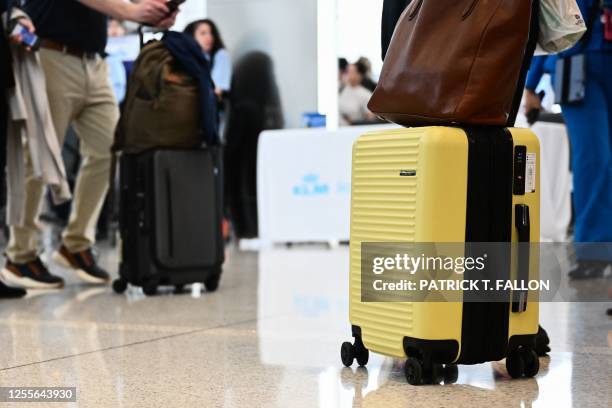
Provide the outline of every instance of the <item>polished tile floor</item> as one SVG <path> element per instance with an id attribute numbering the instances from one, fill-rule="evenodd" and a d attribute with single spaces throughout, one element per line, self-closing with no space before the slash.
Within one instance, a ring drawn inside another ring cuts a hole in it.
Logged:
<path id="1" fill-rule="evenodd" d="M 65 270 L 52 268 L 67 279 L 67 287 L 61 291 L 32 293 L 22 300 L 0 302 L 0 386 L 77 386 L 78 405 L 88 407 L 507 407 L 612 407 L 612 319 L 605 315 L 606 304 L 549 303 L 541 306 L 543 324 L 550 332 L 553 352 L 541 361 L 542 369 L 535 379 L 509 380 L 502 363 L 460 367 L 458 383 L 451 385 L 413 387 L 407 384 L 403 375 L 402 362 L 373 355 L 367 368 L 342 368 L 339 357 L 339 346 L 349 335 L 347 316 L 347 247 L 331 249 L 317 246 L 267 249 L 257 253 L 230 249 L 221 288 L 215 293 L 199 293 L 195 290 L 179 296 L 169 292 L 153 298 L 146 298 L 136 289 L 130 289 L 127 295 L 114 295 L 109 287 L 98 288 L 81 284 Z M 116 271 L 116 253 L 108 248 L 101 251 L 101 261 L 111 270 Z"/>

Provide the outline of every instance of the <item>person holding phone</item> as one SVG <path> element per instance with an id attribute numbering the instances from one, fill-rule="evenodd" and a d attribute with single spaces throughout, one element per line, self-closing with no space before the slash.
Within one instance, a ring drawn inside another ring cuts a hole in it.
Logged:
<path id="1" fill-rule="evenodd" d="M 16 44 L 25 46 L 26 48 L 30 48 L 38 42 L 37 40 L 33 42 L 29 42 L 27 39 L 29 34 L 30 34 L 37 39 L 35 35 L 35 31 L 34 27 L 32 23 L 29 19 L 24 18 L 20 18 L 14 23 L 16 23 L 14 27 L 11 31 L 9 37 L 12 42 Z"/>
<path id="2" fill-rule="evenodd" d="M 23 25 L 40 37 L 40 61 L 47 80 L 47 93 L 54 127 L 59 138 L 63 138 L 71 123 L 81 140 L 82 162 L 73 195 L 72 209 L 68 224 L 62 236 L 63 245 L 52 255 L 55 262 L 74 271 L 83 281 L 102 285 L 109 281 L 109 274 L 98 265 L 92 251 L 95 240 L 95 228 L 108 187 L 111 156 L 110 148 L 119 114 L 118 106 L 108 76 L 108 67 L 104 58 L 107 39 L 107 16 L 168 29 L 174 23 L 178 10 L 171 11 L 166 0 L 141 0 L 137 4 L 119 0 L 26 0 L 22 8 L 31 18 L 32 22 L 21 20 Z M 10 242 L 6 250 L 7 260 L 0 277 L 7 285 L 27 288 L 61 288 L 65 282 L 59 277 L 52 275 L 38 256 L 37 221 L 44 190 L 42 182 L 32 177 L 26 177 L 26 193 L 23 225 L 11 226 Z M 24 39 L 17 35 L 11 40 L 19 42 Z M 26 171 L 31 175 L 31 165 Z"/>

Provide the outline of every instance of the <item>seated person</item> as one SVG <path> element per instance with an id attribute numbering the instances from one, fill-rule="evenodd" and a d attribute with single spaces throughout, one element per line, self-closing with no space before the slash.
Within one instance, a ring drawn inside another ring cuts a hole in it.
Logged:
<path id="1" fill-rule="evenodd" d="M 356 64 L 349 64 L 345 85 L 340 93 L 339 100 L 340 126 L 346 126 L 371 121 L 375 121 L 375 115 L 368 110 L 367 105 L 371 97 L 372 93 L 362 85 L 364 77 Z"/>

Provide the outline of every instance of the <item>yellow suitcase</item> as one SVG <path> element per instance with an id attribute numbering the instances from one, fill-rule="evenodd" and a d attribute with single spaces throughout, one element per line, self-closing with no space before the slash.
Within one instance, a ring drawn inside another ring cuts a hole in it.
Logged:
<path id="1" fill-rule="evenodd" d="M 539 303 L 531 295 L 518 307 L 514 297 L 506 303 L 436 302 L 362 302 L 361 271 L 361 245 L 366 242 L 445 243 L 480 242 L 539 242 L 539 140 L 530 130 L 485 127 L 465 129 L 449 127 L 423 127 L 372 132 L 362 136 L 354 143 L 352 177 L 350 255 L 350 320 L 354 342 L 345 342 L 341 349 L 342 363 L 349 367 L 356 358 L 359 365 L 367 365 L 370 351 L 396 358 L 407 358 L 405 369 L 408 382 L 414 385 L 426 383 L 455 382 L 458 374 L 457 364 L 474 364 L 505 359 L 508 372 L 512 377 L 533 376 L 539 371 L 539 362 L 534 350 L 539 318 Z M 529 279 L 538 279 L 537 255 L 533 252 L 527 256 Z"/>

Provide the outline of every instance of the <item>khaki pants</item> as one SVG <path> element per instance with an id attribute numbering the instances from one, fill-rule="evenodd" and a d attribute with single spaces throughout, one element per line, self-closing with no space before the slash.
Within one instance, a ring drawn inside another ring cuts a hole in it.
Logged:
<path id="1" fill-rule="evenodd" d="M 68 224 L 63 234 L 63 242 L 70 252 L 82 251 L 92 246 L 95 241 L 95 229 L 108 187 L 111 154 L 110 149 L 119 114 L 117 104 L 110 84 L 107 63 L 100 57 L 94 60 L 82 59 L 53 50 L 41 49 L 40 56 L 47 83 L 47 90 L 51 113 L 55 128 L 61 146 L 69 125 L 72 124 L 81 141 L 81 152 L 82 160 L 73 196 L 72 210 Z M 30 158 L 26 157 L 27 172 L 26 185 L 25 221 L 23 227 L 11 227 L 11 237 L 6 253 L 13 262 L 22 263 L 35 259 L 38 251 L 38 234 L 37 221 L 45 188 L 41 181 L 33 178 Z"/>

